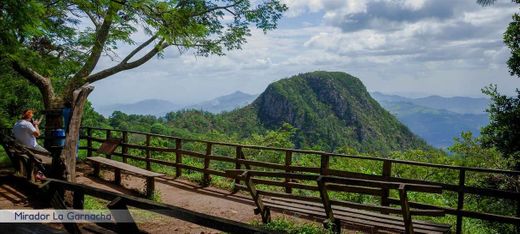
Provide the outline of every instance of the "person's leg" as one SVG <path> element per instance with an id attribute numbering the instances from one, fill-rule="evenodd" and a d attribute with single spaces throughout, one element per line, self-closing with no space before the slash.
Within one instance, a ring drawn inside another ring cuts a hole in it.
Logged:
<path id="1" fill-rule="evenodd" d="M 43 153 L 50 154 L 50 152 L 46 149 L 43 147 L 39 145 L 36 145 L 34 148 L 34 150 L 39 151 Z"/>

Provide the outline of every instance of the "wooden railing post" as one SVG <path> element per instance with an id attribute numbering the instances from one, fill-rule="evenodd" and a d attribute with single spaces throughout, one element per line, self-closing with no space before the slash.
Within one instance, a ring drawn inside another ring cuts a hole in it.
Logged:
<path id="1" fill-rule="evenodd" d="M 78 190 L 74 190 L 73 197 L 73 208 L 76 209 L 83 209 L 84 207 L 84 193 L 82 191 Z"/>
<path id="2" fill-rule="evenodd" d="M 176 177 L 180 177 L 182 174 L 181 168 L 182 160 L 182 155 L 180 151 L 182 148 L 182 143 L 181 139 L 177 138 L 176 141 L 176 161 Z"/>
<path id="3" fill-rule="evenodd" d="M 317 180 L 316 179 L 320 195 L 320 196 L 325 212 L 327 218 L 323 223 L 323 224 L 326 229 L 330 229 L 333 233 L 341 233 L 341 223 L 339 219 L 335 219 L 329 196 L 327 190 L 326 186 L 325 177 L 321 176 L 319 176 Z"/>
<path id="4" fill-rule="evenodd" d="M 405 233 L 408 234 L 413 234 L 414 232 L 412 220 L 407 195 L 407 188 L 405 184 L 400 184 L 399 187 L 399 192 L 400 204 L 401 206 L 403 219 L 405 227 Z"/>
<path id="5" fill-rule="evenodd" d="M 392 162 L 388 160 L 385 160 L 383 163 L 383 168 L 382 175 L 385 181 L 389 181 L 390 176 L 391 178 Z M 388 188 L 384 188 L 382 189 L 381 200 L 381 206 L 388 206 L 390 205 L 389 196 L 389 190 Z"/>
<path id="6" fill-rule="evenodd" d="M 106 131 L 106 135 L 105 140 L 107 140 L 111 138 L 112 138 L 112 134 L 111 130 L 107 129 Z M 106 156 L 106 158 L 111 159 L 111 156 L 113 155 L 109 154 L 105 154 Z"/>
<path id="7" fill-rule="evenodd" d="M 112 214 L 119 233 L 140 233 L 140 232 L 129 211 L 128 210 L 125 200 L 120 197 L 117 197 L 108 204 L 107 206 L 110 210 Z"/>
<path id="8" fill-rule="evenodd" d="M 241 165 L 239 160 L 240 160 L 242 152 L 242 146 L 236 146 L 235 161 L 235 169 L 241 169 Z M 236 177 L 234 182 L 236 186 L 237 185 L 240 183 L 240 179 L 237 177 Z M 232 191 L 237 192 L 238 192 L 238 187 L 235 186 L 234 190 Z"/>
<path id="9" fill-rule="evenodd" d="M 290 173 L 291 172 L 290 168 L 292 163 L 292 151 L 288 150 L 287 149 L 285 156 L 285 171 L 286 173 Z M 285 192 L 288 193 L 292 193 L 292 187 L 289 186 L 289 184 L 291 181 L 287 176 L 285 179 Z"/>
<path id="10" fill-rule="evenodd" d="M 271 220 L 270 210 L 269 207 L 264 206 L 262 199 L 260 195 L 256 189 L 256 186 L 253 181 L 250 173 L 246 171 L 245 173 L 240 176 L 244 178 L 247 187 L 257 207 L 254 212 L 256 214 L 261 214 L 263 224 L 268 224 Z"/>
<path id="11" fill-rule="evenodd" d="M 127 163 L 128 148 L 127 143 L 128 145 L 128 133 L 127 131 L 123 131 L 122 134 L 122 146 L 121 150 L 122 154 L 123 154 L 122 159 L 124 163 Z"/>
<path id="12" fill-rule="evenodd" d="M 151 164 L 150 160 L 151 156 L 150 145 L 151 135 L 148 135 L 147 133 L 146 138 L 146 143 L 145 141 L 146 147 L 147 147 L 145 153 L 146 151 L 146 169 L 150 171 L 151 171 Z"/>
<path id="13" fill-rule="evenodd" d="M 457 212 L 456 233 L 458 234 L 462 233 L 463 217 L 462 212 L 464 204 L 464 197 L 465 181 L 466 173 L 465 169 L 461 168 L 460 170 L 459 168 L 459 176 L 458 195 Z"/>
<path id="14" fill-rule="evenodd" d="M 209 186 L 211 178 L 210 179 L 210 175 L 207 170 L 209 169 L 210 164 L 210 160 L 209 156 L 211 156 L 212 152 L 212 143 L 210 143 L 208 142 L 207 144 L 205 157 L 204 158 L 204 172 L 203 177 L 202 184 L 204 187 Z"/>
<path id="15" fill-rule="evenodd" d="M 87 157 L 91 157 L 92 155 L 92 130 L 91 128 L 87 128 Z"/>
<path id="16" fill-rule="evenodd" d="M 321 154 L 321 158 L 320 173 L 322 175 L 328 175 L 329 173 L 330 155 L 326 154 Z"/>
<path id="17" fill-rule="evenodd" d="M 519 199 L 518 197 L 516 201 L 517 203 L 517 209 L 516 213 L 517 217 L 520 217 L 520 196 Z M 520 224 L 519 222 L 516 226 L 517 232 L 518 233 L 520 233 Z"/>

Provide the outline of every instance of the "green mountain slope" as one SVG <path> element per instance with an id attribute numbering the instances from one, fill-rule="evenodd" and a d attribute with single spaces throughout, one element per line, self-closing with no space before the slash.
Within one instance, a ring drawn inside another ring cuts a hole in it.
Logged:
<path id="1" fill-rule="evenodd" d="M 360 80 L 345 73 L 337 72 L 313 72 L 298 75 L 272 83 L 253 103 L 242 108 L 219 114 L 192 110 L 167 113 L 164 119 L 164 125 L 172 129 L 178 129 L 172 134 L 183 134 L 190 133 L 198 135 L 220 133 L 234 138 L 243 139 L 249 138 L 255 134 L 264 135 L 270 130 L 287 129 L 286 122 L 296 128 L 291 139 L 292 143 L 298 148 L 311 148 L 329 151 L 340 151 L 347 152 L 349 148 L 362 152 L 387 152 L 395 150 L 418 149 L 431 148 L 425 142 L 416 136 L 393 116 L 379 105 L 369 94 Z"/>
<path id="2" fill-rule="evenodd" d="M 414 135 L 392 115 L 381 107 L 375 100 L 371 98 L 365 87 L 359 79 L 342 72 L 320 72 L 315 72 L 302 74 L 278 81 L 269 86 L 250 107 L 256 112 L 256 117 L 267 129 L 275 129 L 281 127 L 283 123 L 288 123 L 299 129 L 295 141 L 296 147 L 309 146 L 317 146 L 329 150 L 335 150 L 344 146 L 351 147 L 364 152 L 397 150 L 413 148 L 422 148 L 427 147 L 425 142 Z"/>

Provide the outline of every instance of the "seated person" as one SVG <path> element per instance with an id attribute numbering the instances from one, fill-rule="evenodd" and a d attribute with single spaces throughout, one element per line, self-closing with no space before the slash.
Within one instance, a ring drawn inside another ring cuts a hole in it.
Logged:
<path id="1" fill-rule="evenodd" d="M 36 140 L 36 137 L 40 136 L 39 123 L 40 125 L 41 120 L 33 120 L 33 116 L 36 111 L 29 109 L 23 112 L 21 120 L 17 121 L 12 130 L 15 138 L 16 138 L 17 142 L 29 148 L 45 154 L 51 154 L 45 148 L 39 145 Z"/>

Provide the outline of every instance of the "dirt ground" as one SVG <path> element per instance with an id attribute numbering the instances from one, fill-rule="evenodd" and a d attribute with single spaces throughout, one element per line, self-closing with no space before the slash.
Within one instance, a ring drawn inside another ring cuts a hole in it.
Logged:
<path id="1" fill-rule="evenodd" d="M 228 191 L 218 189 L 210 187 L 203 188 L 191 182 L 183 180 L 170 178 L 156 178 L 155 190 L 160 193 L 160 202 L 211 215 L 245 223 L 250 223 L 254 220 L 260 220 L 253 212 L 255 206 L 245 195 L 239 194 L 232 194 Z M 177 219 L 161 215 L 154 213 L 148 212 L 136 218 L 139 228 L 150 233 L 162 233 L 166 230 L 170 233 L 220 233 L 220 231 L 214 230 Z M 143 191 L 146 181 L 142 178 L 126 174 L 122 174 L 122 186 L 117 186 L 110 183 L 113 178 L 113 173 L 106 171 L 102 171 L 101 179 L 87 176 L 90 170 L 83 168 L 77 178 L 77 182 L 111 191 L 135 195 L 139 195 L 137 191 Z"/>

